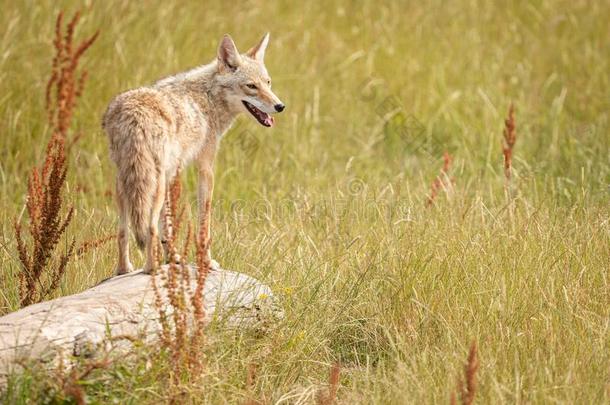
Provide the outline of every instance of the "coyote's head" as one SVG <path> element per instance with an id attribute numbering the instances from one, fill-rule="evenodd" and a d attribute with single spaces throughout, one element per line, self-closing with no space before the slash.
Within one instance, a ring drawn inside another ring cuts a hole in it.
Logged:
<path id="1" fill-rule="evenodd" d="M 271 80 L 264 64 L 264 57 L 270 34 L 266 33 L 259 43 L 244 54 L 239 53 L 233 41 L 229 35 L 225 35 L 218 46 L 218 65 L 219 73 L 217 79 L 224 90 L 226 100 L 235 111 L 248 111 L 262 126 L 271 127 L 274 123 L 274 119 L 270 114 L 283 111 L 285 107 L 283 103 L 271 90 Z"/>

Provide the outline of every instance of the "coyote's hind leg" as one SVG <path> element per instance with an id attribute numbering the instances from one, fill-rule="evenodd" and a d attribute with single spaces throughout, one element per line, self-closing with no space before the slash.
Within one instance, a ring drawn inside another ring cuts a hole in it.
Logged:
<path id="1" fill-rule="evenodd" d="M 171 210 L 171 203 L 170 186 L 168 183 L 166 186 L 165 200 L 163 206 L 163 210 L 159 224 L 159 229 L 161 233 L 161 242 L 163 247 L 165 263 L 172 261 L 175 263 L 180 263 L 181 257 L 177 252 L 177 248 L 175 239 L 176 235 L 174 233 L 175 229 L 172 222 L 173 218 Z M 173 242 L 173 256 L 169 248 L 170 242 Z"/>
<path id="2" fill-rule="evenodd" d="M 129 254 L 129 222 L 128 211 L 126 203 L 123 199 L 124 198 L 118 184 L 117 185 L 116 191 L 119 210 L 119 226 L 117 238 L 118 242 L 119 258 L 118 266 L 116 271 L 117 275 L 125 274 L 133 271 L 133 267 L 130 261 Z"/>

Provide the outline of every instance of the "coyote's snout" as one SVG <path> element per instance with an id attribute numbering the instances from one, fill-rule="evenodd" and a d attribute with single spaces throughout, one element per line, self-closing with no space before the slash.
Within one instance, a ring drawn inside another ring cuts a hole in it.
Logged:
<path id="1" fill-rule="evenodd" d="M 147 260 L 144 271 L 149 271 L 155 266 L 154 247 L 158 242 L 158 225 L 162 222 L 165 234 L 172 234 L 168 216 L 167 197 L 168 185 L 180 168 L 195 160 L 199 171 L 199 213 L 208 218 L 204 223 L 209 224 L 209 211 L 205 209 L 211 205 L 213 186 L 213 165 L 219 141 L 239 113 L 248 111 L 262 126 L 271 127 L 274 123 L 273 113 L 284 111 L 284 103 L 271 91 L 271 80 L 264 64 L 264 55 L 270 38 L 267 33 L 259 43 L 244 54 L 240 54 L 230 36 L 226 34 L 219 44 L 216 61 L 189 71 L 165 78 L 148 87 L 143 87 L 122 93 L 112 100 L 104 116 L 102 125 L 108 135 L 111 157 L 117 167 L 116 191 L 120 217 L 118 237 L 119 247 L 119 260 L 117 272 L 121 274 L 132 270 L 128 248 L 128 228 L 132 228 L 139 246 L 146 248 Z"/>

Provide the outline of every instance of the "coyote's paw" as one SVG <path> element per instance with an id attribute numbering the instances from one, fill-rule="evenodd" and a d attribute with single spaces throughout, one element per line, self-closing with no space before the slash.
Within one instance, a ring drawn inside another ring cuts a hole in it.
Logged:
<path id="1" fill-rule="evenodd" d="M 182 260 L 182 256 L 178 254 L 173 254 L 175 255 L 170 255 L 166 256 L 165 263 L 168 264 L 172 263 L 173 264 L 181 264 Z"/>
<path id="2" fill-rule="evenodd" d="M 155 269 L 156 268 L 158 267 L 156 261 L 151 262 L 147 261 L 143 268 L 143 273 L 146 274 L 152 274 Z"/>
<path id="3" fill-rule="evenodd" d="M 132 264 L 131 263 L 127 263 L 127 265 L 123 266 L 121 266 L 119 265 L 116 270 L 116 274 L 119 275 L 121 275 L 129 273 L 133 271 L 134 269 Z"/>

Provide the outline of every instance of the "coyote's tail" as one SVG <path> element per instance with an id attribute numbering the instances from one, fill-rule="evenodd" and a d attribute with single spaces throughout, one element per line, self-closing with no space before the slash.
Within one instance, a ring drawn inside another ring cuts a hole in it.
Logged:
<path id="1" fill-rule="evenodd" d="M 143 129 L 140 125 L 129 125 L 129 133 L 124 133 L 114 139 L 113 156 L 118 168 L 117 179 L 117 191 L 123 211 L 122 215 L 127 214 L 139 249 L 144 248 L 149 230 L 151 206 L 158 176 L 156 164 Z"/>

